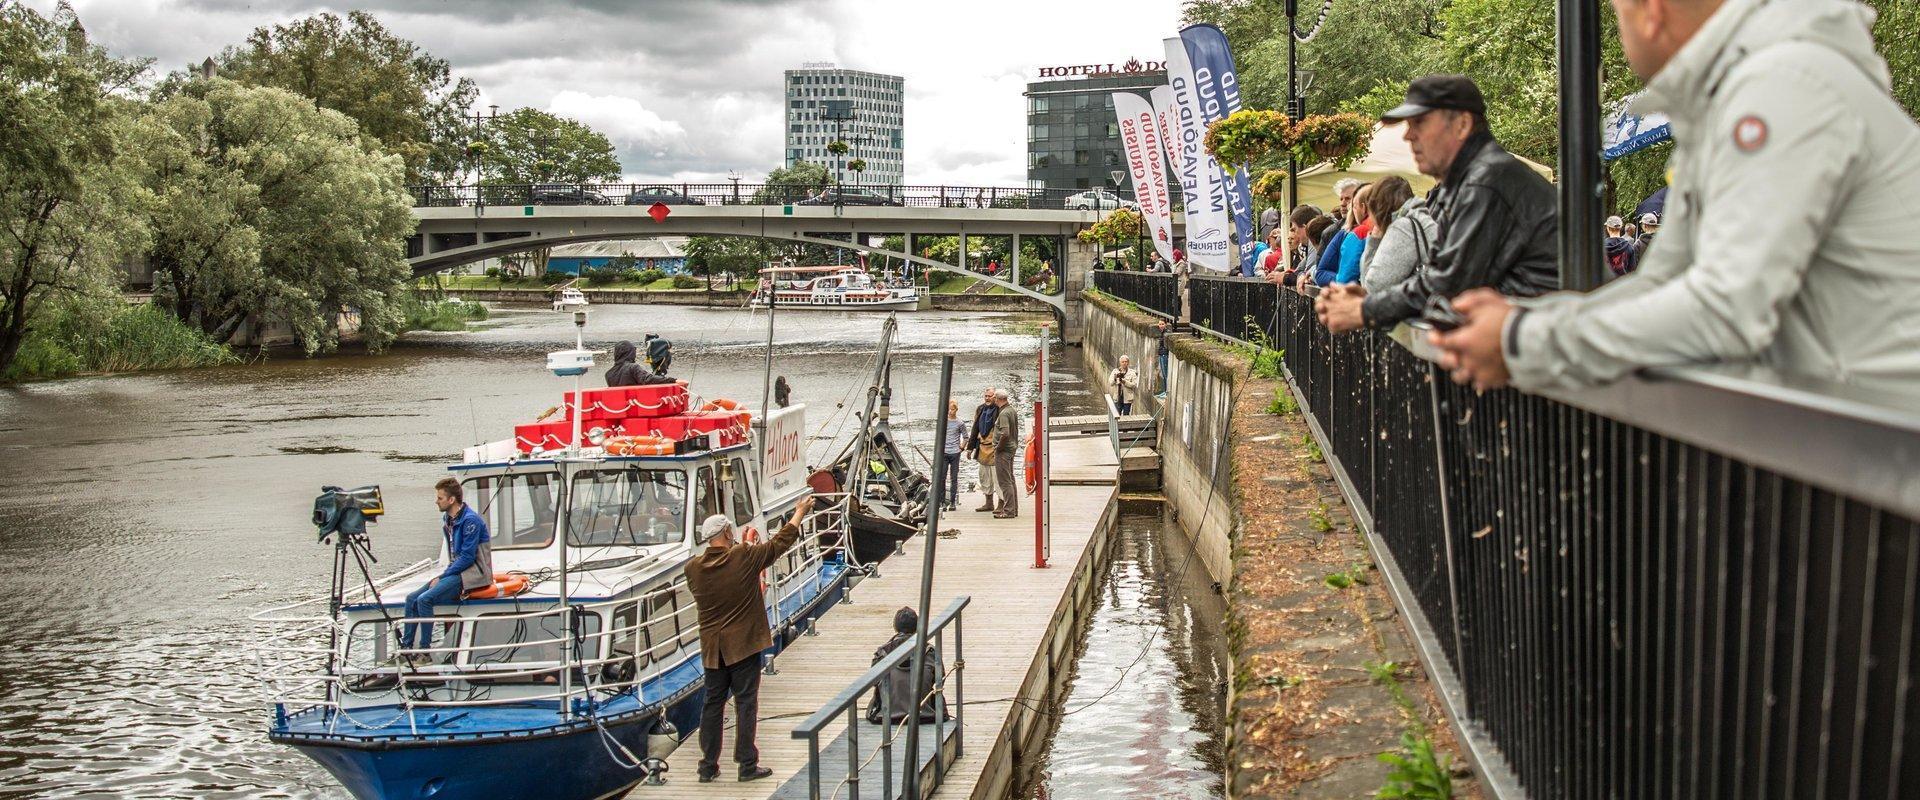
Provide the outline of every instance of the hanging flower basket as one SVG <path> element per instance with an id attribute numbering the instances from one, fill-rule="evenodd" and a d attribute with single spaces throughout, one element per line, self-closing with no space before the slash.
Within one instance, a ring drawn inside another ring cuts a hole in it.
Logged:
<path id="1" fill-rule="evenodd" d="M 1357 114 L 1312 115 L 1302 120 L 1295 128 L 1294 155 L 1302 161 L 1331 161 L 1336 169 L 1345 170 L 1368 153 L 1374 126 L 1373 120 Z"/>
<path id="2" fill-rule="evenodd" d="M 1262 197 L 1273 203 L 1280 203 L 1285 199 L 1286 177 L 1285 170 L 1268 170 L 1256 177 L 1251 187 L 1253 193 Z"/>
<path id="3" fill-rule="evenodd" d="M 1244 109 L 1208 125 L 1204 143 L 1207 152 L 1223 166 L 1230 168 L 1247 166 L 1275 152 L 1283 152 L 1291 146 L 1293 137 L 1292 123 L 1281 112 Z"/>

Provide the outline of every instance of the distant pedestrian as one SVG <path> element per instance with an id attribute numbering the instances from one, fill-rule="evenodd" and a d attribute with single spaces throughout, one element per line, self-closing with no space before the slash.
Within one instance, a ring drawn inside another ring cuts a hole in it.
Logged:
<path id="1" fill-rule="evenodd" d="M 784 409 L 790 405 L 791 395 L 791 388 L 785 376 L 778 376 L 773 387 L 773 395 L 776 406 Z"/>
<path id="2" fill-rule="evenodd" d="M 945 509 L 951 511 L 957 510 L 957 498 L 959 491 L 959 475 L 960 459 L 966 440 L 967 422 L 959 416 L 958 401 L 950 399 L 948 403 L 946 429 L 944 433 L 942 454 L 947 482 L 944 497 Z"/>
<path id="3" fill-rule="evenodd" d="M 656 334 L 645 334 L 646 358 L 654 373 L 663 376 L 667 375 L 673 359 L 671 341 Z"/>
<path id="4" fill-rule="evenodd" d="M 1167 338 L 1171 327 L 1164 319 L 1156 323 L 1156 334 L 1157 343 L 1156 356 L 1158 371 L 1158 397 L 1164 397 L 1167 390 L 1169 362 L 1170 353 Z"/>
<path id="5" fill-rule="evenodd" d="M 1649 212 L 1642 215 L 1639 220 L 1640 232 L 1637 237 L 1637 241 L 1640 254 L 1644 254 L 1646 250 L 1650 246 L 1655 234 L 1660 226 L 1661 220 L 1658 214 Z"/>
<path id="6" fill-rule="evenodd" d="M 999 485 L 995 475 L 997 461 L 991 433 L 999 412 L 998 406 L 994 402 L 995 389 L 990 387 L 983 392 L 983 403 L 975 409 L 971 428 L 965 449 L 979 464 L 978 482 L 984 497 L 983 504 L 975 512 L 986 512 L 996 510 L 995 498 Z"/>
<path id="7" fill-rule="evenodd" d="M 994 513 L 995 518 L 1012 518 L 1018 516 L 1018 502 L 1019 490 L 1015 482 L 1014 465 L 1020 441 L 1020 419 L 1017 409 L 1011 406 L 1008 393 L 1003 389 L 994 389 L 993 400 L 998 412 L 989 433 L 995 449 L 995 477 L 998 483 L 999 506 Z"/>
<path id="8" fill-rule="evenodd" d="M 1618 276 L 1630 273 L 1636 268 L 1639 254 L 1639 243 L 1626 235 L 1624 220 L 1618 216 L 1611 216 L 1605 222 L 1606 238 L 1604 242 L 1604 250 L 1608 266 L 1613 275 Z"/>
<path id="9" fill-rule="evenodd" d="M 1132 407 L 1138 386 L 1137 372 L 1132 369 L 1130 357 L 1126 355 L 1121 355 L 1115 368 L 1109 374 L 1108 387 L 1112 395 L 1115 408 L 1119 415 L 1124 416 L 1132 413 Z"/>

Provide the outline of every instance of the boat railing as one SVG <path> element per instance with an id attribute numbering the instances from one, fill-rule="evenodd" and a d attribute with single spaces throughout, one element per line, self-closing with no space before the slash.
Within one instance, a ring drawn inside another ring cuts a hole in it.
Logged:
<path id="1" fill-rule="evenodd" d="M 945 667 L 933 676 L 934 680 L 914 709 L 906 710 L 896 724 L 890 694 L 882 685 L 900 676 L 899 667 L 915 658 L 912 638 L 877 660 L 869 669 L 793 729 L 790 736 L 808 741 L 808 798 L 839 797 L 843 788 L 849 797 L 861 797 L 860 783 L 876 761 L 880 764 L 881 797 L 895 797 L 895 744 L 911 725 L 931 726 L 931 740 L 919 736 L 918 749 L 924 751 L 932 744 L 931 784 L 921 785 L 913 796 L 927 796 L 943 782 L 948 762 L 961 757 L 965 707 L 964 692 L 963 612 L 971 596 L 960 596 L 927 623 L 928 648 Z M 822 737 L 843 717 L 845 721 L 846 763 L 832 766 L 822 764 Z M 877 693 L 880 708 L 878 742 L 862 751 L 859 734 L 873 705 L 862 700 Z M 907 753 L 902 763 L 902 787 L 908 770 L 918 776 L 922 764 L 916 753 Z M 919 723 L 920 712 L 931 701 L 935 710 L 933 723 Z M 944 756 L 949 730 L 953 733 L 952 760 Z M 951 703 L 944 701 L 947 686 L 954 690 Z M 823 783 L 832 780 L 834 785 L 823 793 Z"/>
<path id="2" fill-rule="evenodd" d="M 472 616 L 341 618 L 284 616 L 288 609 L 325 602 L 326 598 L 270 609 L 253 616 L 255 620 L 288 626 L 252 648 L 269 704 L 281 710 L 323 707 L 341 710 L 389 703 L 402 709 L 502 705 L 558 701 L 564 711 L 585 701 L 586 708 L 630 690 L 679 665 L 675 655 L 698 643 L 698 611 L 682 577 L 664 586 L 618 598 Z M 843 523 L 844 516 L 822 508 L 801 521 L 805 536 L 799 560 L 766 584 L 775 608 L 815 586 L 827 554 L 844 546 L 821 544 L 820 533 Z M 410 624 L 450 626 L 433 637 L 444 644 L 436 647 L 400 648 L 393 646 L 393 633 Z M 477 641 L 455 626 L 512 624 L 541 638 L 515 638 L 509 641 Z M 639 667 L 617 679 L 607 679 L 604 667 L 627 661 Z M 497 685 L 513 681 L 513 691 L 474 693 L 472 687 Z M 667 595 L 674 597 L 671 613 L 647 617 Z M 633 613 L 632 623 L 608 625 L 629 607 Z M 373 624 L 375 633 L 355 639 L 354 628 Z M 391 659 L 423 657 L 428 664 L 394 663 Z M 615 652 L 615 643 L 633 641 L 632 652 Z M 402 575 L 380 580 L 377 585 L 390 586 Z M 370 601 L 372 592 L 361 591 L 357 598 Z M 573 681 L 560 680 L 567 670 L 573 670 Z M 520 653 L 535 655 L 533 659 L 513 660 Z M 409 566 L 408 575 L 431 561 Z"/>

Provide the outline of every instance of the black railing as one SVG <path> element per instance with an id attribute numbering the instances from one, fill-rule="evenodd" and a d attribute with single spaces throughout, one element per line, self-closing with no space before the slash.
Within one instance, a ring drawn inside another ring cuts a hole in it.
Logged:
<path id="1" fill-rule="evenodd" d="M 670 183 L 595 183 L 500 184 L 413 186 L 408 189 L 416 207 L 613 205 L 761 205 L 881 206 L 955 208 L 1111 211 L 1122 205 L 1133 206 L 1127 195 L 1090 196 L 1083 190 L 969 186 L 832 184 L 808 187 L 784 185 Z"/>
<path id="2" fill-rule="evenodd" d="M 1093 270 L 1091 274 L 1094 288 L 1119 299 L 1133 303 L 1143 310 L 1169 320 L 1178 319 L 1180 312 L 1178 277 L 1171 274 L 1109 270 Z"/>
<path id="3" fill-rule="evenodd" d="M 1518 785 L 1534 797 L 1899 797 L 1920 789 L 1920 696 L 1910 690 L 1920 673 L 1913 634 L 1920 623 L 1920 564 L 1911 462 L 1920 456 L 1920 419 L 1864 411 L 1842 421 L 1754 382 L 1735 405 L 1685 376 L 1556 400 L 1507 390 L 1479 394 L 1455 385 L 1401 344 L 1381 334 L 1330 335 L 1313 320 L 1308 298 L 1279 292 L 1294 376 L 1342 483 L 1390 560 L 1403 601 L 1417 607 L 1427 638 L 1458 680 L 1472 734 L 1498 750 Z M 1855 440 L 1861 425 L 1880 428 L 1879 452 L 1856 451 L 1852 471 L 1863 475 L 1907 464 L 1907 485 L 1882 492 L 1819 465 L 1818 448 L 1772 448 L 1750 436 L 1724 437 L 1721 430 L 1787 428 L 1797 438 Z M 1617 402 L 1620 392 L 1637 392 L 1644 404 Z"/>
<path id="4" fill-rule="evenodd" d="M 1570 798 L 1715 798 L 1910 797 L 1920 789 L 1920 507 L 1920 416 L 1850 397 L 1845 387 L 1808 386 L 1748 370 L 1668 370 L 1596 390 L 1545 397 L 1508 390 L 1479 393 L 1455 385 L 1426 360 L 1418 332 L 1331 334 L 1314 319 L 1309 298 L 1257 282 L 1196 276 L 1190 283 L 1192 317 L 1218 333 L 1248 342 L 1262 334 L 1279 348 L 1305 415 L 1363 526 L 1469 747 L 1495 796 Z M 1110 292 L 1140 304 L 1120 282 Z"/>

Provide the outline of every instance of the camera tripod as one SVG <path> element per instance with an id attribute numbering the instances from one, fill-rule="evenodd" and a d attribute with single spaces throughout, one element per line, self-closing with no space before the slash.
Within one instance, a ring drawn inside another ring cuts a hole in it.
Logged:
<path id="1" fill-rule="evenodd" d="M 328 656 L 326 674 L 334 675 L 339 664 L 338 638 L 340 634 L 339 615 L 344 603 L 344 595 L 347 586 L 349 557 L 355 564 L 376 605 L 381 608 L 385 617 L 384 606 L 368 565 L 379 562 L 370 549 L 370 541 L 364 533 L 352 534 L 337 530 L 333 536 L 334 557 L 330 591 Z M 339 692 L 340 683 L 334 683 L 329 690 L 330 694 Z M 338 700 L 337 695 L 331 699 Z"/>

